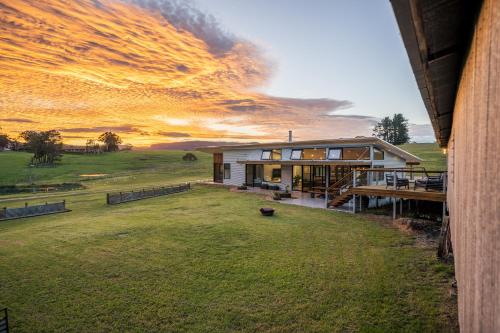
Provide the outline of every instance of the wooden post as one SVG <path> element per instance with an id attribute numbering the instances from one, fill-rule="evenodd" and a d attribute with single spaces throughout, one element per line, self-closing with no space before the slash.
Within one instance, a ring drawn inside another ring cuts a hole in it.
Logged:
<path id="1" fill-rule="evenodd" d="M 393 172 L 393 187 L 396 191 L 397 187 L 397 174 L 395 169 Z M 396 201 L 396 197 L 394 195 L 393 200 L 393 219 L 396 219 L 396 205 L 397 205 Z"/>
<path id="2" fill-rule="evenodd" d="M 398 199 L 400 200 L 400 216 L 404 215 L 403 214 L 403 200 L 402 198 Z"/>
<path id="3" fill-rule="evenodd" d="M 326 171 L 329 171 L 327 166 L 325 166 L 325 175 L 326 173 L 325 182 L 325 208 L 328 208 L 328 197 L 329 179 L 329 172 Z"/>

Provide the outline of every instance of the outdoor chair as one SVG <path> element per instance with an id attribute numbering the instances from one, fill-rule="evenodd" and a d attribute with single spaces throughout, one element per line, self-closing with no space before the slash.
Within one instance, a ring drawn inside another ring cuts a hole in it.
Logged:
<path id="1" fill-rule="evenodd" d="M 415 191 L 418 187 L 423 188 L 427 191 L 429 190 L 442 191 L 443 189 L 444 173 L 443 173 L 439 176 L 429 176 L 428 174 L 426 178 L 416 180 L 414 185 L 414 189 Z"/>
<path id="2" fill-rule="evenodd" d="M 396 176 L 396 189 L 398 189 L 402 187 L 409 189 L 409 180 L 406 178 L 400 178 Z M 394 176 L 392 175 L 386 175 L 386 188 L 390 187 L 388 186 L 394 187 Z"/>

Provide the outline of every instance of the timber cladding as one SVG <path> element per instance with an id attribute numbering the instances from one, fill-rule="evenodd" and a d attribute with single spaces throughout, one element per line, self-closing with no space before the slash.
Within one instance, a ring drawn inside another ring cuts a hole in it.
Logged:
<path id="1" fill-rule="evenodd" d="M 485 0 L 475 27 L 470 49 L 462 72 L 454 109 L 452 132 L 448 146 L 448 168 L 449 172 L 448 195 L 449 213 L 458 289 L 458 302 L 460 327 L 463 332 L 500 332 L 500 199 L 498 195 L 500 186 L 500 164 L 498 160 L 500 153 L 500 0 Z"/>

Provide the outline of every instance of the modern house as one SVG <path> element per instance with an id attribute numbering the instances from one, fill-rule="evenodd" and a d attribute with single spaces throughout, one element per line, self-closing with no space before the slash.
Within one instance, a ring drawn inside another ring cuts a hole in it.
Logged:
<path id="1" fill-rule="evenodd" d="M 291 134 L 288 142 L 281 142 L 257 144 L 248 144 L 201 148 L 202 151 L 213 153 L 213 181 L 227 185 L 239 186 L 243 184 L 254 187 L 259 187 L 265 184 L 271 188 L 307 192 L 324 192 L 328 186 L 337 182 L 356 170 L 376 168 L 411 168 L 422 161 L 417 157 L 395 146 L 375 137 L 362 137 L 326 140 L 302 141 L 291 141 Z M 378 177 L 373 177 L 372 182 L 384 181 L 384 174 L 380 173 Z"/>
<path id="2" fill-rule="evenodd" d="M 500 154 L 500 0 L 472 1 L 442 0 L 431 1 L 417 0 L 391 0 L 394 11 L 417 83 L 431 120 L 438 142 L 448 153 L 448 192 L 447 201 L 458 291 L 458 304 L 460 329 L 464 332 L 500 332 L 500 164 L 497 158 Z"/>

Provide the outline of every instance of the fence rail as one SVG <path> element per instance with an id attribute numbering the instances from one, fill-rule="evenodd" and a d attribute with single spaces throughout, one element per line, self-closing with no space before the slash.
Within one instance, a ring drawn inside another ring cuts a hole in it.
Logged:
<path id="1" fill-rule="evenodd" d="M 14 208 L 9 208 L 5 207 L 0 210 L 0 220 L 16 219 L 19 218 L 30 217 L 44 215 L 58 213 L 66 212 L 71 211 L 65 207 L 65 199 L 61 202 L 51 203 L 47 203 L 40 205 L 34 205 L 30 206 L 26 202 L 24 207 Z"/>
<path id="2" fill-rule="evenodd" d="M 190 182 L 185 184 L 174 185 L 155 188 L 144 189 L 126 192 L 112 193 L 107 193 L 106 198 L 107 204 L 110 205 L 118 204 L 133 201 L 139 200 L 172 194 L 186 191 L 191 188 Z"/>

